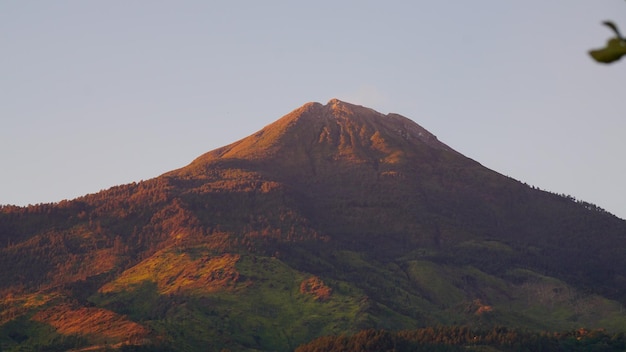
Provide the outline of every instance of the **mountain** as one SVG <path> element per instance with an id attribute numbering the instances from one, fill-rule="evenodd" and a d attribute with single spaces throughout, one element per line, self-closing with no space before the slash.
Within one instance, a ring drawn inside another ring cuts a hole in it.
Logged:
<path id="1" fill-rule="evenodd" d="M 480 328 L 503 326 L 537 331 L 600 328 L 613 331 L 624 331 L 626 294 L 626 222 L 592 204 L 537 189 L 486 168 L 444 144 L 424 128 L 398 114 L 384 114 L 362 107 L 333 99 L 325 105 L 309 102 L 250 136 L 202 155 L 185 167 L 142 182 L 118 186 L 69 201 L 25 207 L 7 206 L 0 207 L 0 350 L 98 350 L 265 350 L 287 351 L 320 336 L 352 333 L 369 328 L 397 330 L 447 325 L 464 325 Z"/>

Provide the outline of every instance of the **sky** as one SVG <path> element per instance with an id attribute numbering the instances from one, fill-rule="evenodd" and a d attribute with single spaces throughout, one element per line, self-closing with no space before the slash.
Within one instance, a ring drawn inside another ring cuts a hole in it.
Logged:
<path id="1" fill-rule="evenodd" d="M 596 64 L 586 51 L 603 46 L 613 33 L 600 22 L 611 19 L 626 32 L 626 2 L 619 0 L 538 0 L 516 1 L 489 0 L 357 1 L 261 1 L 59 0 L 55 1 L 1 0 L 0 5 L 0 204 L 26 205 L 71 199 L 117 185 L 149 179 L 186 165 L 205 152 L 246 137 L 309 101 L 322 102 L 336 98 L 385 113 L 396 112 L 420 124 L 449 146 L 493 170 L 539 188 L 593 203 L 626 220 L 626 159 L 626 111 L 624 107 L 626 59 L 611 65 Z"/>

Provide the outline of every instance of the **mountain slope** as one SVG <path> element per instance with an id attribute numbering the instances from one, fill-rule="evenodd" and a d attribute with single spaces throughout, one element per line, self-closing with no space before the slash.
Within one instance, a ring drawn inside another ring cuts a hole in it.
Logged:
<path id="1" fill-rule="evenodd" d="M 200 156 L 189 165 L 147 181 L 119 186 L 70 201 L 22 208 L 9 206 L 0 208 L 0 348 L 10 350 L 45 345 L 55 349 L 103 347 L 106 339 L 109 347 L 127 344 L 179 350 L 289 350 L 318 336 L 375 328 L 404 329 L 443 324 L 465 324 L 482 327 L 495 324 L 541 330 L 573 329 L 582 326 L 622 330 L 626 320 L 621 304 L 626 303 L 625 222 L 590 204 L 541 191 L 501 175 L 458 153 L 411 120 L 396 114 L 385 114 L 333 99 L 328 104 L 308 103 L 246 138 Z M 100 317 L 95 330 L 72 329 L 83 320 L 79 315 L 95 313 Z M 123 321 L 134 332 L 124 335 L 111 327 Z"/>

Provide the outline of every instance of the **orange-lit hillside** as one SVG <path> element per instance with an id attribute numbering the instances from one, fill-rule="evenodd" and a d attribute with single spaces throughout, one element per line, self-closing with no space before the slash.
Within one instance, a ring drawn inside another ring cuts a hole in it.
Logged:
<path id="1" fill-rule="evenodd" d="M 156 336 L 150 334 L 150 330 L 139 324 L 128 320 L 124 317 L 113 312 L 104 309 L 87 307 L 74 307 L 68 304 L 61 304 L 38 312 L 33 316 L 32 320 L 38 322 L 48 324 L 56 329 L 60 334 L 69 335 L 75 335 L 87 337 L 95 344 L 99 344 L 102 346 L 110 345 L 112 347 L 119 346 L 123 344 L 138 345 L 151 343 Z"/>

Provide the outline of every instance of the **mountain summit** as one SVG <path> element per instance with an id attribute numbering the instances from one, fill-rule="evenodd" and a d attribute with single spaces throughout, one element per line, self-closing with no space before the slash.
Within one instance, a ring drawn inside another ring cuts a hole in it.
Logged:
<path id="1" fill-rule="evenodd" d="M 0 208 L 0 350 L 102 350 L 106 349 L 288 351 L 319 336 L 350 333 L 369 328 L 408 329 L 438 325 L 465 325 L 478 328 L 505 326 L 535 331 L 564 330 L 584 327 L 623 331 L 626 319 L 622 306 L 626 301 L 626 223 L 594 205 L 542 191 L 488 169 L 446 145 L 416 123 L 398 114 L 384 114 L 334 99 L 325 104 L 307 103 L 252 135 L 202 155 L 188 165 L 146 181 L 118 186 L 69 201 L 25 207 L 5 206 Z"/>
<path id="2" fill-rule="evenodd" d="M 369 162 L 375 164 L 381 162 L 394 163 L 413 153 L 413 149 L 425 146 L 438 150 L 451 151 L 452 149 L 437 140 L 435 136 L 414 122 L 398 114 L 384 115 L 371 109 L 333 99 L 325 105 L 318 103 L 308 103 L 290 113 L 256 133 L 239 141 L 201 156 L 193 163 L 192 167 L 218 159 L 236 159 L 284 161 L 288 163 L 305 159 L 311 162 L 318 162 L 317 157 L 328 159 L 358 162 Z"/>

